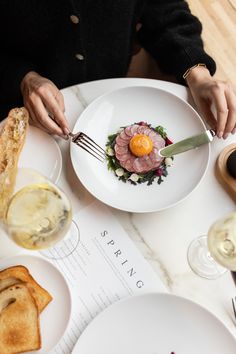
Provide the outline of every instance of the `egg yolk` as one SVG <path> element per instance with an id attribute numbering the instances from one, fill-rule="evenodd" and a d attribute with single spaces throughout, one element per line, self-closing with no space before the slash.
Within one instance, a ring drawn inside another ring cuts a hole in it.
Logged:
<path id="1" fill-rule="evenodd" d="M 147 135 L 141 134 L 137 134 L 132 137 L 129 143 L 129 147 L 133 155 L 138 156 L 136 157 L 141 157 L 148 154 L 152 151 L 153 147 L 153 145 L 152 141 Z"/>

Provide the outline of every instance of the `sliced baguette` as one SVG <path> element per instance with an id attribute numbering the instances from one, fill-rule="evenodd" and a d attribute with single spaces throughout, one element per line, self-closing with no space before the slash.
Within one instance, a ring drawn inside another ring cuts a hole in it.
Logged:
<path id="1" fill-rule="evenodd" d="M 22 284 L 18 284 L 9 287 L 0 292 L 0 354 L 7 354 L 20 353 L 28 351 L 37 350 L 41 348 L 41 344 L 38 309 L 35 301 L 26 285 Z"/>
<path id="2" fill-rule="evenodd" d="M 48 304 L 52 299 L 52 296 L 43 288 L 36 282 L 29 272 L 27 268 L 21 265 L 17 265 L 5 269 L 0 272 L 0 291 L 14 284 L 22 283 L 26 284 L 31 293 L 35 300 L 40 314 L 42 311 Z"/>
<path id="3" fill-rule="evenodd" d="M 0 219 L 4 218 L 6 210 L 7 205 L 12 194 L 14 189 L 15 182 L 17 171 L 17 167 L 20 153 L 24 144 L 27 130 L 29 117 L 28 112 L 24 107 L 20 108 L 15 108 L 10 111 L 0 135 L 0 202 Z"/>

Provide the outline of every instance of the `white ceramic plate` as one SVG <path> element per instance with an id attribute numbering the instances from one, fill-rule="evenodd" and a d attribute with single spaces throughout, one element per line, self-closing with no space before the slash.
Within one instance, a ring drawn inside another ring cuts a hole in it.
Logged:
<path id="1" fill-rule="evenodd" d="M 49 178 L 52 182 L 56 183 L 60 176 L 62 165 L 62 158 L 60 149 L 58 145 L 54 139 L 50 135 L 35 127 L 29 125 L 29 129 L 26 136 L 26 140 L 19 159 L 19 167 L 29 168 L 37 171 Z"/>
<path id="2" fill-rule="evenodd" d="M 123 210 L 133 212 L 150 212 L 162 210 L 174 205 L 188 196 L 198 185 L 207 170 L 210 153 L 209 143 L 196 149 L 175 156 L 174 164 L 169 170 L 169 175 L 161 185 L 154 183 L 150 186 L 142 184 L 136 186 L 119 181 L 112 172 L 107 169 L 106 163 L 103 164 L 72 143 L 71 148 L 71 157 L 75 172 L 86 189 L 98 199 L 111 206 Z M 169 136 L 174 142 L 204 131 L 205 126 L 202 120 L 195 110 L 187 103 L 176 96 L 166 91 L 155 88 L 137 86 L 139 87 L 128 87 L 111 92 L 100 97 L 91 103 L 80 115 L 74 127 L 74 132 L 81 131 L 86 133 L 104 148 L 109 134 L 117 132 L 120 127 L 142 121 L 148 122 L 154 126 L 162 125 L 166 130 Z"/>
<path id="3" fill-rule="evenodd" d="M 198 305 L 186 299 L 172 295 L 155 293 L 137 296 L 119 302 L 109 307 L 96 317 L 85 330 L 79 339 L 72 353 L 73 354 L 160 354 L 200 354 L 235 354 L 236 342 L 234 338 L 226 328 L 216 317 L 206 310 Z"/>
<path id="4" fill-rule="evenodd" d="M 40 321 L 42 344 L 42 349 L 31 353 L 40 354 L 49 352 L 59 341 L 62 337 L 68 325 L 71 313 L 71 297 L 69 288 L 64 278 L 57 268 L 46 260 L 41 257 L 26 255 L 21 255 L 6 259 L 0 261 L 0 270 L 14 265 L 22 265 L 28 268 L 29 271 L 38 283 L 48 291 L 52 295 L 53 299 L 47 306 L 40 315 Z"/>

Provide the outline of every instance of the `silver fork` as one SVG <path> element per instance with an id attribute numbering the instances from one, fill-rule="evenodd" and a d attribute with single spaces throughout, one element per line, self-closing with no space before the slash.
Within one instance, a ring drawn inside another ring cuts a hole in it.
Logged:
<path id="1" fill-rule="evenodd" d="M 234 298 L 232 298 L 232 305 L 235 319 L 236 321 L 236 297 Z"/>
<path id="2" fill-rule="evenodd" d="M 71 138 L 72 142 L 73 142 L 80 147 L 97 159 L 103 163 L 106 157 L 106 151 L 101 147 L 93 140 L 87 135 L 86 134 L 82 132 L 75 133 L 70 132 L 69 135 Z"/>
<path id="3" fill-rule="evenodd" d="M 236 297 L 234 298 L 232 298 L 232 305 L 235 319 L 236 321 Z M 230 272 L 234 282 L 234 283 L 236 287 L 236 272 L 234 271 L 232 271 Z"/>

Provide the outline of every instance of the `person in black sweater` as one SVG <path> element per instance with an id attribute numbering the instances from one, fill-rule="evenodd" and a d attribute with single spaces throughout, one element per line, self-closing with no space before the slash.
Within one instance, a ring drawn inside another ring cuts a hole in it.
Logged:
<path id="1" fill-rule="evenodd" d="M 230 132 L 236 133 L 236 99 L 235 90 L 231 84 L 217 80 L 213 76 L 216 70 L 215 61 L 205 52 L 201 36 L 202 27 L 199 19 L 192 15 L 186 1 L 182 0 L 23 0 L 1 0 L 0 5 L 0 41 L 1 45 L 0 66 L 0 117 L 4 118 L 11 107 L 24 104 L 29 111 L 33 124 L 50 133 L 67 136 L 69 129 L 64 112 L 64 102 L 60 89 L 76 84 L 93 80 L 126 76 L 132 54 L 133 43 L 136 35 L 140 44 L 156 61 L 163 73 L 174 75 L 178 82 L 189 86 L 197 107 L 211 126 L 216 129 L 218 137 L 227 137 Z M 216 108 L 217 114 L 215 119 L 210 108 L 213 103 Z M 50 119 L 49 111 L 54 119 Z"/>

